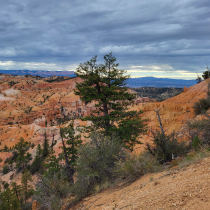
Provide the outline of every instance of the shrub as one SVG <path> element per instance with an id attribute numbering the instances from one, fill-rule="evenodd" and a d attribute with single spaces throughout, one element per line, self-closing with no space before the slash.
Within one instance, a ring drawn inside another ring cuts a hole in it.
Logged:
<path id="1" fill-rule="evenodd" d="M 186 154 L 189 150 L 189 146 L 186 145 L 186 142 L 178 142 L 176 135 L 174 132 L 169 135 L 164 135 L 158 131 L 153 133 L 153 140 L 154 146 L 152 146 L 149 144 L 147 144 L 146 150 L 157 159 L 159 163 L 164 164 L 164 163 L 172 161 L 172 156 L 178 157 L 176 156 L 182 156 Z"/>
<path id="2" fill-rule="evenodd" d="M 12 159 L 13 161 L 17 161 L 16 160 L 18 156 L 18 152 L 15 150 L 11 153 L 13 154 Z"/>
<path id="3" fill-rule="evenodd" d="M 32 202 L 28 202 L 24 204 L 21 204 L 21 209 L 24 210 L 32 210 Z"/>
<path id="4" fill-rule="evenodd" d="M 9 186 L 9 184 L 7 183 L 4 184 L 4 189 L 7 189 Z"/>
<path id="5" fill-rule="evenodd" d="M 196 150 L 200 149 L 201 147 L 202 142 L 201 141 L 198 136 L 196 136 L 193 138 L 192 145 L 193 149 Z"/>
<path id="6" fill-rule="evenodd" d="M 30 167 L 30 173 L 33 175 L 34 174 L 40 170 L 42 161 L 37 158 L 35 158 Z"/>
<path id="7" fill-rule="evenodd" d="M 13 165 L 13 160 L 12 159 L 7 163 L 11 165 L 12 163 Z"/>
<path id="8" fill-rule="evenodd" d="M 11 157 L 7 157 L 4 161 L 5 164 L 9 162 L 12 158 L 12 155 Z"/>
<path id="9" fill-rule="evenodd" d="M 31 145 L 32 150 L 35 146 L 35 144 L 33 142 Z"/>
<path id="10" fill-rule="evenodd" d="M 207 149 L 202 149 L 198 151 L 195 151 L 189 154 L 178 163 L 178 165 L 180 168 L 189 166 L 189 165 L 193 164 L 202 159 L 210 156 L 210 152 L 208 147 Z"/>
<path id="11" fill-rule="evenodd" d="M 115 171 L 118 177 L 132 179 L 130 180 L 135 180 L 135 179 L 140 177 L 144 175 L 144 174 L 156 172 L 160 170 L 160 166 L 156 159 L 147 152 L 144 152 L 138 155 L 136 154 L 130 155 L 132 154 L 127 154 L 127 157 L 125 161 L 120 160 L 120 161 L 117 162 L 117 167 L 116 171 Z"/>
<path id="12" fill-rule="evenodd" d="M 202 114 L 206 112 L 210 107 L 210 97 L 206 97 L 208 98 L 201 99 L 193 105 L 193 108 L 196 115 Z"/>
<path id="13" fill-rule="evenodd" d="M 90 136 L 91 140 L 83 146 L 80 147 L 78 152 L 79 156 L 76 163 L 77 167 L 76 168 L 76 182 L 74 186 L 74 191 L 78 200 L 86 196 L 95 190 L 94 188 L 98 185 L 101 185 L 108 180 L 114 180 L 115 173 L 114 175 L 114 170 L 116 166 L 116 161 L 126 156 L 122 149 L 122 145 L 119 143 L 119 139 L 113 136 L 111 137 L 105 137 L 99 133 L 95 133 Z"/>
<path id="14" fill-rule="evenodd" d="M 40 175 L 40 179 L 37 183 L 36 186 L 35 199 L 41 204 L 41 208 L 50 210 L 54 210 L 61 209 L 62 203 L 62 198 L 64 198 L 71 192 L 70 185 L 67 181 L 65 181 L 66 174 L 61 172 L 62 173 L 49 173 L 42 177 Z"/>
<path id="15" fill-rule="evenodd" d="M 9 165 L 5 165 L 3 168 L 2 174 L 3 172 L 4 176 L 5 174 L 9 173 L 10 169 L 9 170 Z"/>
<path id="16" fill-rule="evenodd" d="M 203 120 L 192 120 L 187 123 L 187 125 L 191 131 L 192 130 L 195 134 L 196 132 L 196 135 L 193 139 L 197 136 L 200 140 L 200 145 L 205 147 L 209 147 L 210 145 L 210 119 L 205 119 Z M 193 145 L 193 140 L 192 143 Z"/>
<path id="17" fill-rule="evenodd" d="M 203 77 L 204 79 L 208 79 L 210 76 L 210 72 L 208 66 L 207 67 L 207 71 L 203 72 L 202 78 Z"/>

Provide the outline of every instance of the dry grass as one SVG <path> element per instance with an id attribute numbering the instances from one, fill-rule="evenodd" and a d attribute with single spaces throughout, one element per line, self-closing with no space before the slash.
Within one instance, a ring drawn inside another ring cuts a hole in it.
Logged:
<path id="1" fill-rule="evenodd" d="M 197 152 L 193 152 L 189 154 L 185 157 L 182 160 L 178 161 L 178 167 L 183 168 L 188 166 L 192 164 L 194 164 L 199 161 L 207 157 L 210 157 L 210 150 L 205 149 L 201 149 L 201 150 Z"/>

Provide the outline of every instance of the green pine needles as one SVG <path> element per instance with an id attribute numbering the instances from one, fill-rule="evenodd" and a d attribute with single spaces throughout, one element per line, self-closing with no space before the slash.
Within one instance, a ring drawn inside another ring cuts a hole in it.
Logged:
<path id="1" fill-rule="evenodd" d="M 126 71 L 118 69 L 118 63 L 116 63 L 116 58 L 110 53 L 104 56 L 104 64 L 97 64 L 97 56 L 94 56 L 91 60 L 79 65 L 75 73 L 79 77 L 83 79 L 83 82 L 77 83 L 76 87 L 75 94 L 80 96 L 82 101 L 84 101 L 87 103 L 95 102 L 95 109 L 92 116 L 88 116 L 82 119 L 85 120 L 91 120 L 93 123 L 93 125 L 89 131 L 98 130 L 102 133 L 106 135 L 110 136 L 114 133 L 118 135 L 121 142 L 124 146 L 132 150 L 134 145 L 140 142 L 137 137 L 145 131 L 144 121 L 139 118 L 140 113 L 133 111 L 128 111 L 129 105 L 131 105 L 136 96 L 133 94 L 128 92 L 128 88 L 126 86 L 126 81 L 130 76 L 124 75 Z"/>

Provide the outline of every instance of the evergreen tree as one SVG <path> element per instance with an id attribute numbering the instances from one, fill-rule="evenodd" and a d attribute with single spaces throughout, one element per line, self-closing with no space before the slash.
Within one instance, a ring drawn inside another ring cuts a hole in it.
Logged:
<path id="1" fill-rule="evenodd" d="M 5 145 L 3 149 L 4 152 L 7 152 L 8 151 L 8 147 Z"/>
<path id="2" fill-rule="evenodd" d="M 46 132 L 45 130 L 44 137 L 44 141 L 42 153 L 42 157 L 45 158 L 48 156 L 49 152 L 49 141 L 48 141 Z"/>
<path id="3" fill-rule="evenodd" d="M 21 181 L 22 188 L 25 204 L 26 202 L 26 201 L 29 197 L 30 193 L 32 190 L 32 186 L 28 184 L 30 183 L 27 182 L 32 181 L 32 179 L 31 175 L 27 169 L 26 169 L 22 176 Z"/>
<path id="4" fill-rule="evenodd" d="M 80 96 L 81 100 L 87 103 L 95 102 L 95 109 L 92 116 L 85 117 L 84 120 L 91 120 L 93 123 L 92 131 L 94 129 L 100 130 L 100 132 L 105 134 L 111 136 L 113 132 L 120 136 L 121 143 L 126 147 L 132 149 L 136 143 L 141 143 L 137 140 L 137 136 L 141 133 L 145 131 L 145 127 L 143 121 L 139 117 L 140 113 L 133 111 L 128 111 L 128 106 L 132 104 L 133 100 L 136 96 L 128 92 L 128 88 L 126 86 L 126 80 L 130 77 L 124 75 L 125 71 L 118 69 L 118 63 L 116 63 L 116 58 L 110 53 L 104 56 L 104 64 L 96 64 L 97 56 L 93 57 L 91 60 L 79 65 L 75 73 L 79 77 L 83 79 L 83 82 L 77 83 L 76 87 L 75 94 Z M 125 133 L 127 133 L 126 138 L 124 136 Z"/>
<path id="5" fill-rule="evenodd" d="M 203 73 L 202 78 L 203 76 L 204 80 L 210 78 L 210 70 L 208 64 L 206 68 L 208 70 L 204 72 Z"/>
<path id="6" fill-rule="evenodd" d="M 73 176 L 75 172 L 76 159 L 78 158 L 77 151 L 78 153 L 78 146 L 82 143 L 80 135 L 75 135 L 75 131 L 73 126 L 73 122 L 71 122 L 68 127 L 60 128 L 60 134 L 62 139 L 63 147 L 62 146 L 63 150 L 64 158 L 62 159 L 65 159 L 67 172 L 69 177 L 69 182 L 73 183 Z M 66 144 L 65 145 L 64 140 L 66 140 Z"/>
<path id="7" fill-rule="evenodd" d="M 33 174 L 37 172 L 38 172 L 41 167 L 43 161 L 42 156 L 42 150 L 40 144 L 38 144 L 36 151 L 36 155 L 33 162 L 32 163 L 30 168 L 30 172 Z"/>
<path id="8" fill-rule="evenodd" d="M 17 143 L 16 148 L 18 152 L 17 163 L 17 167 L 22 167 L 23 171 L 25 170 L 25 167 L 27 164 L 31 159 L 31 155 L 30 153 L 26 153 L 26 147 L 28 144 L 28 142 L 24 141 L 25 140 L 21 137 L 19 140 L 18 145 Z"/>
<path id="9" fill-rule="evenodd" d="M 19 202 L 21 194 L 21 190 L 22 190 L 20 185 L 18 185 L 14 182 L 12 182 L 12 186 L 11 184 L 12 188 L 13 193 L 16 195 L 16 196 Z"/>
<path id="10" fill-rule="evenodd" d="M 73 122 L 71 122 L 68 127 L 61 128 L 63 136 L 66 140 L 66 151 L 69 158 L 69 163 L 71 166 L 75 166 L 76 159 L 78 158 L 78 146 L 81 145 L 82 141 L 81 139 L 81 135 L 76 135 L 76 133 L 73 126 Z"/>
<path id="11" fill-rule="evenodd" d="M 0 210 L 20 210 L 20 205 L 18 200 L 13 191 L 8 188 L 2 193 L 1 192 L 0 199 Z"/>
<path id="12" fill-rule="evenodd" d="M 59 160 L 61 159 L 55 157 L 57 156 L 54 155 L 50 155 L 52 156 L 49 156 L 46 160 L 44 164 L 44 166 L 47 170 L 45 172 L 46 177 L 48 173 L 49 174 L 55 174 L 60 172 L 61 170 L 61 165 L 59 164 Z"/>

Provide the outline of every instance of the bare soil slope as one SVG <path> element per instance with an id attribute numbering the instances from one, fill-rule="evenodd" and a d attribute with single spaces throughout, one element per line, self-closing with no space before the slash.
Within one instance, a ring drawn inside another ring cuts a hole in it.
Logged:
<path id="1" fill-rule="evenodd" d="M 128 186 L 118 186 L 118 187 L 109 189 L 103 192 L 85 199 L 78 205 L 70 209 L 75 210 L 83 210 L 87 209 L 92 210 L 118 210 L 122 209 L 131 210 L 160 210 L 164 209 L 171 210 L 210 210 L 210 158 L 206 158 L 192 165 L 191 165 L 186 168 L 175 168 L 168 171 L 162 172 L 155 174 L 148 174 Z"/>

